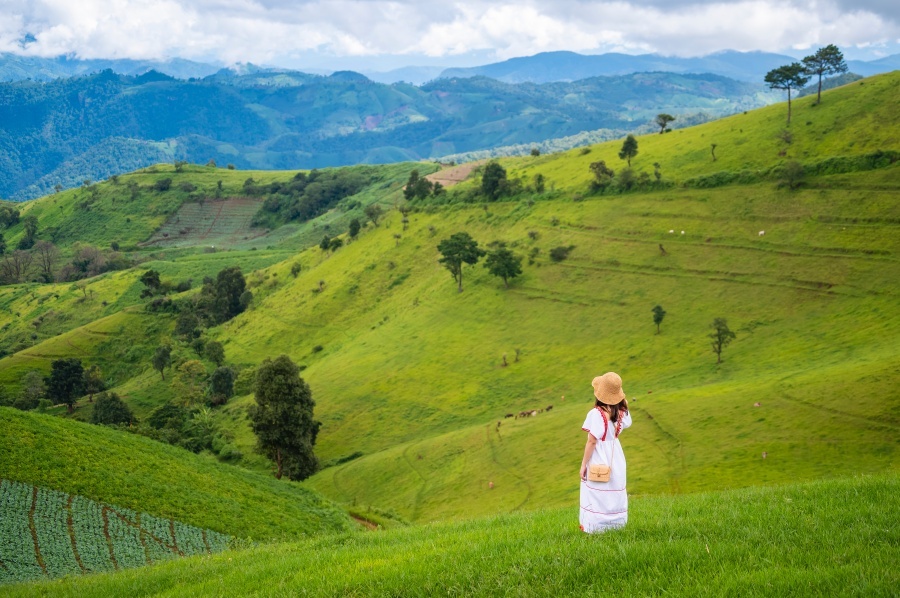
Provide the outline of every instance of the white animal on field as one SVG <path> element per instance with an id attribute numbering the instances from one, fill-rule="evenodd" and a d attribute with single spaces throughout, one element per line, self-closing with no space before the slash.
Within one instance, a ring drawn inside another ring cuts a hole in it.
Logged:
<path id="1" fill-rule="evenodd" d="M 764 236 L 765 235 L 765 231 L 764 230 L 760 230 L 762 231 L 759 231 L 758 235 L 760 236 Z"/>
<path id="2" fill-rule="evenodd" d="M 681 232 L 682 236 L 683 234 L 684 236 L 685 232 L 683 229 Z"/>
<path id="3" fill-rule="evenodd" d="M 671 234 L 675 233 L 674 232 L 674 229 L 672 229 L 668 232 Z"/>

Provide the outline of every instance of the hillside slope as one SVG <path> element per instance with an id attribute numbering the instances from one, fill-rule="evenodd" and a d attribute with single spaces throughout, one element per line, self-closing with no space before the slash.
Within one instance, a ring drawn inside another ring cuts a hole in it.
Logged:
<path id="1" fill-rule="evenodd" d="M 111 596 L 126 592 L 132 596 L 279 596 L 300 594 L 342 596 L 526 595 L 577 596 L 606 591 L 612 586 L 627 595 L 817 595 L 894 596 L 900 576 L 895 565 L 900 553 L 896 514 L 900 506 L 900 479 L 893 475 L 678 497 L 633 499 L 626 528 L 594 537 L 579 532 L 574 508 L 505 516 L 455 524 L 437 524 L 375 534 L 338 536 L 167 563 L 135 571 L 8 588 L 10 596 Z"/>
<path id="2" fill-rule="evenodd" d="M 88 424 L 0 407 L 0 455 L 0 478 L 37 485 L 200 527 L 239 537 L 260 540 L 297 537 L 352 529 L 352 523 L 346 514 L 316 494 L 295 484 L 221 464 L 210 458 L 198 455 L 142 437 Z"/>

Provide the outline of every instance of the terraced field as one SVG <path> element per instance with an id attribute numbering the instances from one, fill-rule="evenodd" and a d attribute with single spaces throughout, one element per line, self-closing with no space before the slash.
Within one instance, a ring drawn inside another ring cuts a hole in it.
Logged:
<path id="1" fill-rule="evenodd" d="M 253 217 L 262 205 L 262 200 L 244 197 L 221 200 L 208 200 L 201 202 L 184 203 L 146 242 L 139 244 L 144 247 L 184 247 L 201 245 L 211 247 L 224 248 L 233 247 L 243 241 L 251 240 L 265 235 L 268 230 L 251 226 Z"/>

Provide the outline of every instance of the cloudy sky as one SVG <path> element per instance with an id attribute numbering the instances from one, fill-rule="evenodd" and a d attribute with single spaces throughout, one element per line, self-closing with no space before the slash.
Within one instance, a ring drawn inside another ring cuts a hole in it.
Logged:
<path id="1" fill-rule="evenodd" d="M 47 56 L 73 54 L 82 58 L 183 58 L 229 64 L 244 62 L 292 67 L 389 69 L 405 65 L 473 65 L 546 51 L 568 50 L 591 54 L 613 51 L 635 54 L 656 52 L 668 55 L 697 56 L 724 49 L 772 51 L 801 56 L 805 50 L 835 42 L 849 58 L 869 59 L 900 52 L 900 0 L 638 0 L 622 1 L 548 0 L 489 1 L 343 0 L 0 0 L 0 51 Z"/>

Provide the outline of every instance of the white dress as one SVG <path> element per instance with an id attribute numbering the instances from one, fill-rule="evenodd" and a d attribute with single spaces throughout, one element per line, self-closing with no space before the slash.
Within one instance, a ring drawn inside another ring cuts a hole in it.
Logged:
<path id="1" fill-rule="evenodd" d="M 624 453 L 618 438 L 618 432 L 631 426 L 632 419 L 629 413 L 620 414 L 619 422 L 615 423 L 608 421 L 608 416 L 598 408 L 594 408 L 588 414 L 582 427 L 583 430 L 589 432 L 597 441 L 595 449 L 589 460 L 589 464 L 608 464 L 611 468 L 609 482 L 604 483 L 585 481 L 581 481 L 579 522 L 582 530 L 589 533 L 602 532 L 608 529 L 622 527 L 627 523 L 628 502 L 626 488 L 626 465 Z"/>

